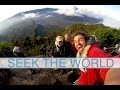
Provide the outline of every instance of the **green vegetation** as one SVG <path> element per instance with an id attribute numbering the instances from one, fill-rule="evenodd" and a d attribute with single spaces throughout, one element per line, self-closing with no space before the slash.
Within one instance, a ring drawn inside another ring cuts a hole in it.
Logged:
<path id="1" fill-rule="evenodd" d="M 102 24 L 89 25 L 79 24 L 75 24 L 71 26 L 66 29 L 65 32 L 69 32 L 69 33 L 73 34 L 78 31 L 84 31 L 87 35 L 91 36 L 89 35 L 95 35 L 98 39 L 100 43 L 101 47 L 102 47 L 106 44 L 110 45 L 108 46 L 113 46 L 117 43 L 120 42 L 120 30 L 113 28 L 107 27 Z"/>
<path id="2" fill-rule="evenodd" d="M 57 31 L 56 27 L 54 31 L 54 29 L 50 29 L 53 31 L 48 35 L 43 37 L 42 36 L 33 34 L 34 35 L 28 36 L 27 36 L 23 39 L 20 38 L 14 39 L 8 42 L 1 42 L 0 45 L 0 49 L 5 49 L 11 51 L 12 51 L 12 49 L 16 44 L 20 46 L 21 47 L 21 51 L 26 55 L 24 56 L 35 56 L 41 54 L 40 49 L 43 45 L 44 45 L 48 46 L 46 47 L 47 49 L 47 53 L 50 54 L 51 52 L 51 50 L 55 40 L 55 37 L 58 35 L 62 35 L 63 37 L 65 33 L 68 32 L 72 34 L 73 35 L 78 31 L 83 31 L 88 35 L 90 35 L 88 36 L 95 34 L 98 39 L 100 43 L 101 47 L 102 47 L 106 44 L 108 44 L 110 46 L 114 46 L 115 44 L 120 42 L 120 30 L 118 29 L 107 27 L 101 24 L 90 25 L 80 24 L 76 24 L 72 25 L 66 28 L 61 30 L 60 27 Z M 38 31 L 39 30 L 35 31 L 38 32 Z"/>
<path id="3" fill-rule="evenodd" d="M 10 42 L 0 42 L 0 50 L 3 50 L 12 51 L 13 47 L 13 44 Z"/>

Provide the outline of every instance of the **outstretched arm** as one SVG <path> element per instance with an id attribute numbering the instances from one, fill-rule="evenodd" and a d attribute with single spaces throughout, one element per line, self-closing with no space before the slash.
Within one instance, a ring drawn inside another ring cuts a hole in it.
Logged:
<path id="1" fill-rule="evenodd" d="M 104 83 L 104 85 L 120 85 L 120 69 L 111 69 L 107 72 L 106 77 Z"/>

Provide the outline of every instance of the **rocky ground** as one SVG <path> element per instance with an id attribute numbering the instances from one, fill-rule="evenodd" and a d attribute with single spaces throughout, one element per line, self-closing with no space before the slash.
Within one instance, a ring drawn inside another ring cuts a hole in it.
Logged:
<path id="1" fill-rule="evenodd" d="M 70 82 L 71 78 L 72 75 L 72 78 L 74 81 L 77 76 L 75 75 L 79 75 L 77 73 L 73 75 L 71 73 L 71 76 L 67 74 L 64 74 L 60 75 L 60 70 L 56 70 L 44 69 L 7 69 L 5 70 L 0 70 L 0 85 L 69 85 L 71 81 Z"/>
<path id="2" fill-rule="evenodd" d="M 60 74 L 60 70 L 48 69 L 0 69 L 0 85 L 69 85 L 76 80 L 79 76 L 79 71 L 81 70 L 74 70 L 74 73 L 71 74 L 69 73 L 68 72 L 61 75 Z M 36 58 L 43 57 L 45 56 L 35 56 Z"/>

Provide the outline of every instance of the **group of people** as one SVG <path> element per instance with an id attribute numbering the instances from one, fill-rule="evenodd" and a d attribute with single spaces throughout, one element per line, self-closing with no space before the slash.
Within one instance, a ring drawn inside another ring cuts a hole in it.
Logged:
<path id="1" fill-rule="evenodd" d="M 76 48 L 74 51 L 72 50 L 73 46 L 72 42 L 73 42 L 71 35 L 68 33 L 66 33 L 64 37 L 64 38 L 61 36 L 57 36 L 55 42 L 54 46 L 53 44 L 52 52 L 52 56 L 55 57 L 75 57 L 75 55 L 77 51 Z"/>
<path id="2" fill-rule="evenodd" d="M 68 33 L 65 34 L 63 38 L 63 36 L 57 36 L 55 40 L 55 42 L 52 49 L 52 57 L 65 57 L 69 58 L 72 57 L 76 57 L 83 58 L 81 57 L 92 58 L 96 57 L 99 58 L 112 57 L 111 53 L 106 53 L 101 49 L 100 48 L 99 42 L 95 35 L 89 36 L 88 36 L 83 32 L 78 32 L 73 36 Z M 84 68 L 80 69 L 80 73 L 81 71 L 79 78 L 75 81 L 77 85 L 103 85 L 105 80 L 106 74 L 107 73 L 109 69 L 93 69 L 95 68 L 83 69 Z M 13 50 L 14 55 L 17 56 L 19 55 L 20 51 L 19 52 L 20 47 L 16 46 L 15 46 Z M 62 74 L 64 73 L 68 70 L 66 69 L 60 69 L 61 72 L 59 73 Z"/>
<path id="3" fill-rule="evenodd" d="M 55 42 L 52 48 L 52 57 L 59 57 L 57 58 L 62 57 L 66 58 L 67 56 L 67 58 L 72 57 L 76 57 L 76 55 L 77 51 L 75 47 L 74 48 L 73 37 L 68 33 L 67 33 L 63 36 L 65 37 L 59 36 L 57 36 L 55 40 Z M 69 77 L 69 79 L 68 79 L 71 84 L 75 78 L 76 79 L 77 76 L 76 73 L 74 75 L 76 77 L 73 77 L 73 74 L 75 72 L 77 71 L 73 69 L 54 69 L 56 70 L 60 70 L 60 75 L 65 74 L 67 74 Z"/>
<path id="4" fill-rule="evenodd" d="M 99 58 L 112 57 L 111 53 L 105 53 L 101 48 L 100 50 L 99 42 L 95 35 L 89 36 L 89 37 L 83 32 L 78 32 L 73 36 L 75 37 L 70 37 L 72 36 L 68 33 L 65 34 L 64 38 L 61 36 L 57 36 L 55 42 L 55 43 L 52 50 L 52 56 L 55 57 L 77 57 L 81 58 L 79 57 L 93 58 L 95 57 Z M 81 73 L 79 78 L 76 80 L 76 84 L 79 85 L 100 85 L 104 84 L 105 77 L 107 72 L 110 69 L 98 69 L 90 68 L 88 69 L 80 69 Z"/>

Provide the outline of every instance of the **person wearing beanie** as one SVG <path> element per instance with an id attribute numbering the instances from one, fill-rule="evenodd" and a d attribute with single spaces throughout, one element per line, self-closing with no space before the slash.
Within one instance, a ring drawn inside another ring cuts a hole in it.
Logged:
<path id="1" fill-rule="evenodd" d="M 20 47 L 18 46 L 14 46 L 13 51 L 13 55 L 16 57 L 24 57 L 24 55 L 21 51 L 20 53 Z"/>
<path id="2" fill-rule="evenodd" d="M 55 42 L 54 46 L 53 44 L 52 52 L 52 56 L 55 57 L 66 57 L 65 52 L 65 47 L 63 43 L 63 37 L 61 36 L 57 36 Z"/>
<path id="3" fill-rule="evenodd" d="M 57 36 L 55 42 L 55 43 L 52 48 L 52 57 L 60 58 L 61 57 L 66 57 L 66 50 L 65 46 L 63 42 L 64 41 L 62 36 Z M 59 69 L 60 71 L 60 75 L 64 73 L 65 73 L 65 69 L 63 70 L 64 69 Z M 55 70 L 56 70 L 56 69 L 55 68 Z M 58 70 L 58 69 L 57 68 L 57 70 Z"/>
<path id="4" fill-rule="evenodd" d="M 16 46 L 13 48 L 13 53 L 16 57 L 19 52 L 20 54 L 20 47 Z"/>

